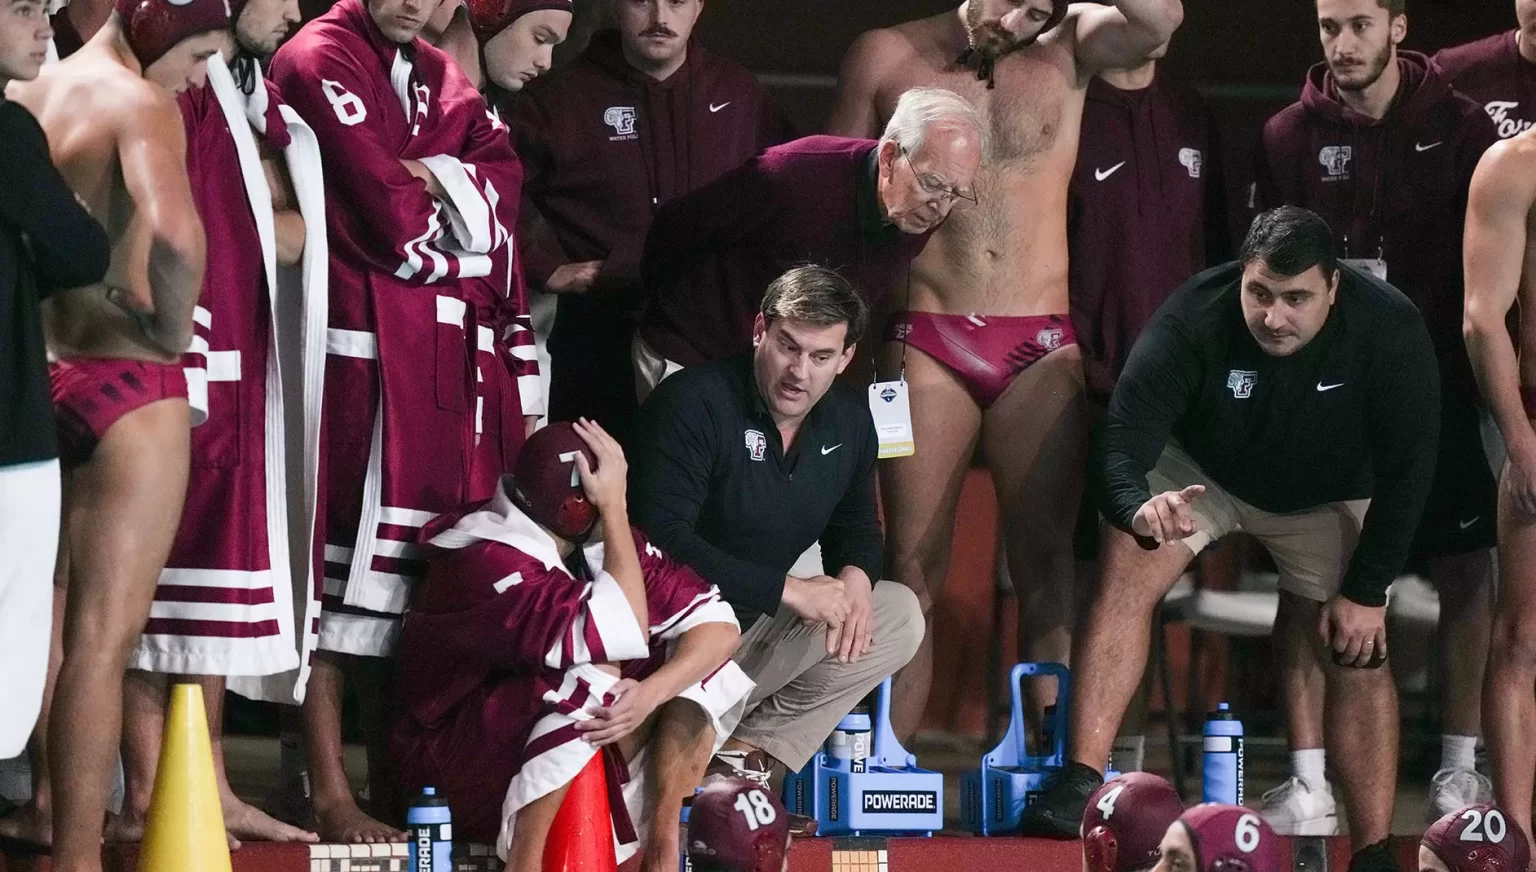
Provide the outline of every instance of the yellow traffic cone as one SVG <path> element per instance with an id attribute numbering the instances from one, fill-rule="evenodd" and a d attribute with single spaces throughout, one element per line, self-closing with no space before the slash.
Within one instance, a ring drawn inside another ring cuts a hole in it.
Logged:
<path id="1" fill-rule="evenodd" d="M 177 684 L 172 687 L 145 836 L 138 859 L 137 872 L 231 872 L 231 862 L 213 764 L 205 707 L 201 687 L 196 684 Z"/>

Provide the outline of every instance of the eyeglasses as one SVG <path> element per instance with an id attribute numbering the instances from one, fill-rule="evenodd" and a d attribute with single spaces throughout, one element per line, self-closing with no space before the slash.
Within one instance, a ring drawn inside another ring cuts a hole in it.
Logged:
<path id="1" fill-rule="evenodd" d="M 962 201 L 974 205 L 979 202 L 976 194 L 949 187 L 943 179 L 935 174 L 920 172 L 912 161 L 911 155 L 904 146 L 900 146 L 901 154 L 906 160 L 922 191 L 934 202 L 945 205 L 958 201 Z"/>

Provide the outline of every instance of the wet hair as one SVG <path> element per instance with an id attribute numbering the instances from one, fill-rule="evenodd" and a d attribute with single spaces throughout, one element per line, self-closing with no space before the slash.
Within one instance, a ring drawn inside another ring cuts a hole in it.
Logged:
<path id="1" fill-rule="evenodd" d="M 868 306 L 846 279 L 830 268 L 810 264 L 793 267 L 773 281 L 766 290 L 760 310 L 765 322 L 771 323 L 777 320 L 793 320 L 820 327 L 842 324 L 847 326 L 844 348 L 850 347 L 862 339 L 868 324 Z"/>
<path id="2" fill-rule="evenodd" d="M 910 89 L 901 94 L 881 138 L 881 142 L 894 142 L 911 155 L 920 151 L 930 127 L 935 125 L 968 131 L 979 145 L 983 142 L 983 127 L 979 113 L 969 101 L 953 92 L 942 88 L 920 87 Z"/>
<path id="3" fill-rule="evenodd" d="M 1261 213 L 1254 218 L 1239 254 L 1239 260 L 1242 265 L 1258 262 L 1279 275 L 1298 276 L 1316 265 L 1326 279 L 1331 281 L 1337 269 L 1336 247 L 1331 229 L 1321 217 L 1311 211 L 1295 206 L 1284 206 Z"/>

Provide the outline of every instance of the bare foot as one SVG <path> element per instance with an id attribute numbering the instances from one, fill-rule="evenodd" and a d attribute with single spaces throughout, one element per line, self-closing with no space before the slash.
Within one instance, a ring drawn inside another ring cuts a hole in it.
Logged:
<path id="1" fill-rule="evenodd" d="M 290 782 L 271 789 L 260 807 L 261 811 L 281 822 L 290 824 L 303 829 L 313 820 L 313 810 L 302 780 L 296 779 Z"/>
<path id="2" fill-rule="evenodd" d="M 406 841 L 407 836 L 404 832 L 384 824 L 363 812 L 349 796 L 346 801 L 327 807 L 316 805 L 315 811 L 319 836 L 323 841 L 342 843 L 374 843 Z"/>
<path id="3" fill-rule="evenodd" d="M 134 812 L 125 805 L 123 813 L 118 815 L 108 814 L 106 825 L 103 832 L 103 842 L 109 844 L 139 844 L 144 840 L 147 824 L 147 813 Z M 233 851 L 241 847 L 241 843 L 226 830 L 226 839 L 229 850 Z"/>
<path id="4" fill-rule="evenodd" d="M 34 803 L 29 802 L 0 819 L 0 838 L 15 840 L 45 847 L 52 847 L 52 820 L 50 812 L 40 810 Z"/>
<path id="5" fill-rule="evenodd" d="M 134 811 L 125 801 L 121 814 L 109 815 L 103 834 L 104 842 L 111 844 L 132 843 L 139 843 L 143 841 L 147 820 L 147 812 Z"/>
<path id="6" fill-rule="evenodd" d="M 237 847 L 240 840 L 271 842 L 299 842 L 314 843 L 319 841 L 318 835 L 279 821 L 232 795 L 221 796 L 225 828 Z"/>

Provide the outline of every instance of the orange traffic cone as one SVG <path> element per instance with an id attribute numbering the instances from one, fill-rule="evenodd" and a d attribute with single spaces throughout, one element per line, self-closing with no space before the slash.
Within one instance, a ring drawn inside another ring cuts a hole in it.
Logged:
<path id="1" fill-rule="evenodd" d="M 542 872 L 616 872 L 617 867 L 606 778 L 604 772 L 603 753 L 599 752 L 593 756 L 572 782 L 551 825 L 542 860 Z"/>
<path id="2" fill-rule="evenodd" d="M 138 872 L 231 872 L 231 862 L 213 766 L 213 760 L 202 691 L 198 684 L 175 684 L 172 689 L 163 734 L 161 751 L 143 843 L 136 863 Z"/>

